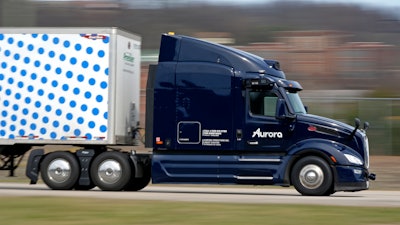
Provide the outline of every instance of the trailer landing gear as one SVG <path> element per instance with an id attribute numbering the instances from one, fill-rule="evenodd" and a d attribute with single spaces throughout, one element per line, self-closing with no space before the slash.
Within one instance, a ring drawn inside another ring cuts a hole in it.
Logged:
<path id="1" fill-rule="evenodd" d="M 14 177 L 15 175 L 15 170 L 17 169 L 21 162 L 25 153 L 30 150 L 30 146 L 20 145 L 15 145 L 11 146 L 9 146 L 3 147 L 5 146 L 0 147 L 0 170 L 8 170 L 9 172 L 9 177 Z"/>

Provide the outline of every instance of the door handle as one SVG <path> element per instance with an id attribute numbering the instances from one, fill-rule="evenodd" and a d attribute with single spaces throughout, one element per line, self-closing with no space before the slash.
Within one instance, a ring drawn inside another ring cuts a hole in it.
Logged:
<path id="1" fill-rule="evenodd" d="M 293 132 L 295 128 L 295 124 L 293 123 L 294 124 L 290 124 L 289 127 L 289 131 L 292 132 Z"/>
<path id="2" fill-rule="evenodd" d="M 243 134 L 241 129 L 237 129 L 236 131 L 236 135 L 237 141 L 241 141 L 242 139 Z"/>

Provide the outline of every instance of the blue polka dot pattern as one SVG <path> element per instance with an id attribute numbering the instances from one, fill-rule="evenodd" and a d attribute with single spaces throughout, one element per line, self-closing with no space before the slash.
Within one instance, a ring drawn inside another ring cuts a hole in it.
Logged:
<path id="1" fill-rule="evenodd" d="M 109 35 L 105 35 L 105 39 L 94 40 L 86 38 L 79 34 L 0 34 L 0 138 L 13 139 L 22 138 L 48 140 L 68 140 L 69 138 L 84 137 L 91 140 L 95 140 L 100 137 L 107 140 L 108 122 L 108 65 L 110 60 L 109 55 Z"/>

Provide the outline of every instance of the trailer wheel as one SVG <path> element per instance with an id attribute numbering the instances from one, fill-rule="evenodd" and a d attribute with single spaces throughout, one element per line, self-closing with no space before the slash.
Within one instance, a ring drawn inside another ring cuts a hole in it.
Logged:
<path id="1" fill-rule="evenodd" d="M 319 157 L 312 156 L 308 156 L 299 160 L 292 169 L 291 174 L 291 179 L 292 183 L 297 191 L 303 195 L 318 196 L 330 195 L 332 190 L 333 178 L 332 172 L 327 162 Z"/>
<path id="2" fill-rule="evenodd" d="M 57 190 L 70 190 L 74 187 L 78 180 L 80 168 L 77 160 L 74 155 L 68 152 L 54 152 L 49 154 L 43 159 L 40 170 L 41 172 L 42 178 L 45 184 L 52 189 Z"/>
<path id="3" fill-rule="evenodd" d="M 104 152 L 95 158 L 92 164 L 90 171 L 92 180 L 94 184 L 104 191 L 118 191 L 123 190 L 128 183 L 131 177 L 131 167 L 129 162 L 128 155 L 118 152 Z"/>

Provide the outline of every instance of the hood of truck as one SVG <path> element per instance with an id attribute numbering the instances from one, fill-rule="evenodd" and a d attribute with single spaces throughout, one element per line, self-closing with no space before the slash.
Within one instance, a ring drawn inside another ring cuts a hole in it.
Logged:
<path id="1" fill-rule="evenodd" d="M 350 135 L 353 130 L 355 129 L 354 127 L 339 121 L 315 115 L 309 114 L 298 114 L 297 117 L 298 122 L 309 126 L 309 130 L 314 130 L 318 132 L 336 136 L 341 136 L 341 137 L 345 136 Z"/>

